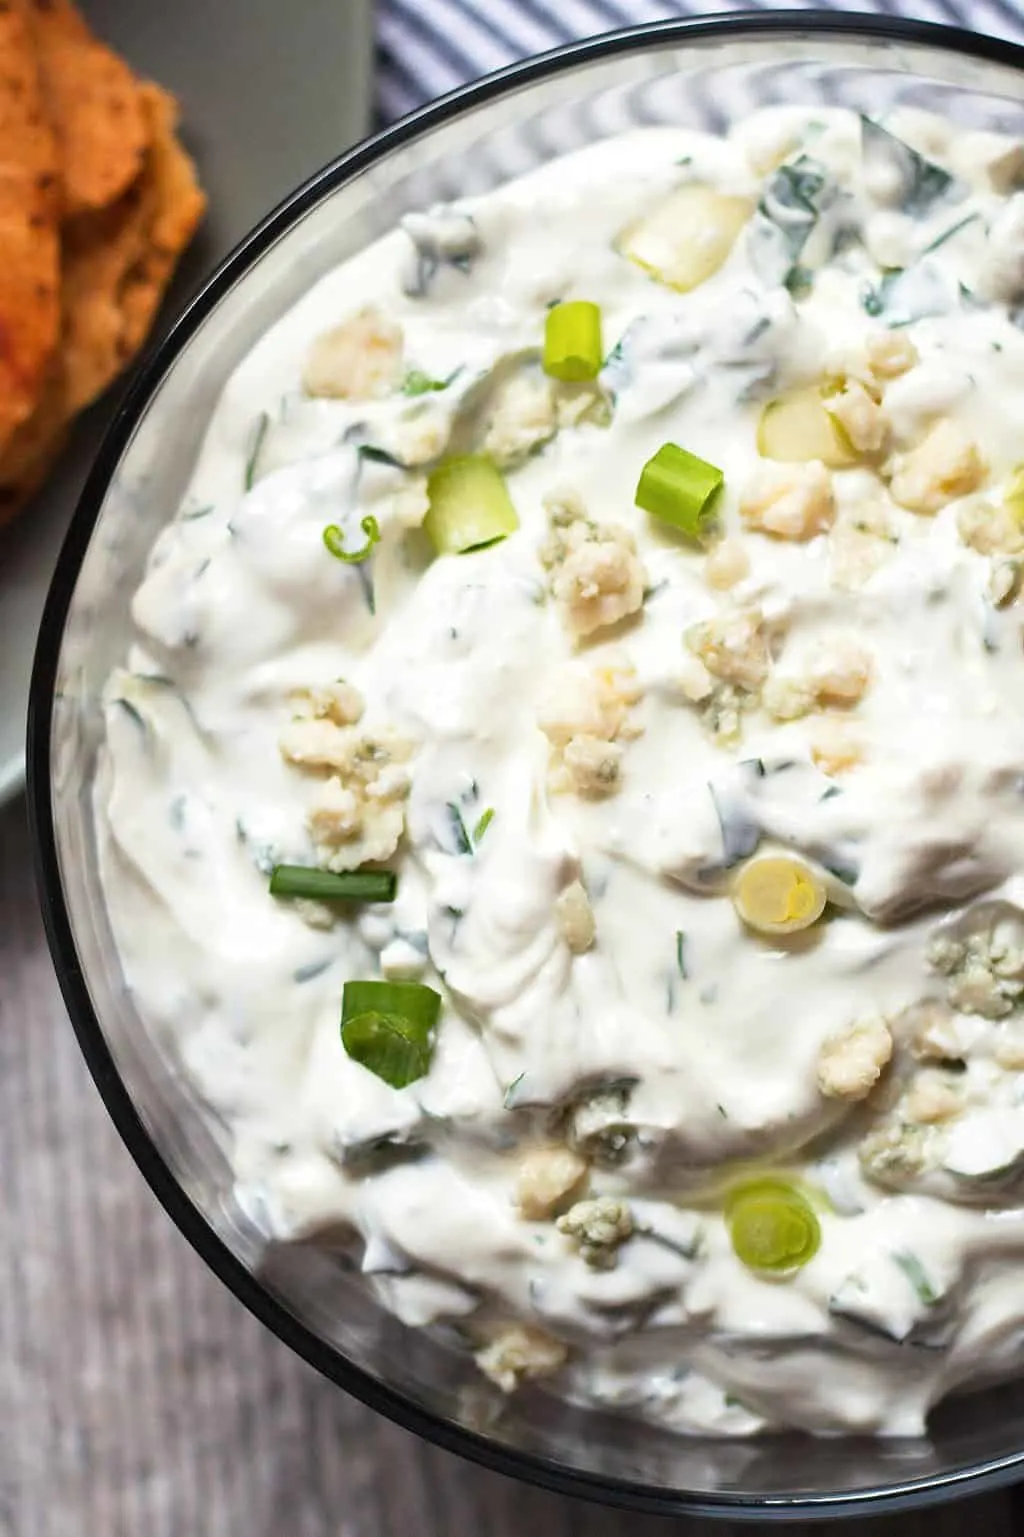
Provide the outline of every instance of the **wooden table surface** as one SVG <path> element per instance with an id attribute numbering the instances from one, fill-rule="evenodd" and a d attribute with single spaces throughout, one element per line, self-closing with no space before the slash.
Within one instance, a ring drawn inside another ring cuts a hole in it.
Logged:
<path id="1" fill-rule="evenodd" d="M 35 902 L 23 802 L 0 810 L 0 1239 L 4 1282 L 0 1305 L 0 1537 L 524 1537 L 667 1537 L 671 1534 L 737 1534 L 751 1529 L 731 1524 L 635 1517 L 540 1492 L 468 1465 L 391 1425 L 322 1380 L 263 1329 L 205 1269 L 154 1200 L 109 1123 L 80 1058 L 54 979 Z M 918 1514 L 844 1524 L 846 1532 L 874 1537 L 1016 1537 L 1024 1532 L 1024 1509 L 1007 1494 L 996 1494 Z M 823 1533 L 819 1522 L 798 1530 Z"/>

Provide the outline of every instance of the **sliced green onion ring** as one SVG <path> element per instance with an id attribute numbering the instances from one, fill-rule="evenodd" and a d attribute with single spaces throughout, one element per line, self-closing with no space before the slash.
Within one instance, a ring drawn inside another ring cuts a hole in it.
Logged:
<path id="1" fill-rule="evenodd" d="M 723 484 L 724 475 L 722 470 L 668 441 L 643 467 L 634 500 L 639 507 L 677 528 L 692 539 L 699 540 L 703 532 L 703 524 L 713 500 Z"/>
<path id="2" fill-rule="evenodd" d="M 434 1033 L 441 1007 L 441 996 L 428 986 L 414 982 L 350 981 L 344 985 L 341 1021 L 342 1045 L 349 1056 L 394 1088 L 402 1088 L 424 1076 L 429 1070 L 433 1053 Z"/>
<path id="3" fill-rule="evenodd" d="M 330 524 L 323 531 L 323 542 L 332 556 L 348 564 L 358 564 L 366 560 L 371 554 L 374 547 L 380 540 L 380 530 L 376 519 L 372 515 L 368 515 L 361 520 L 361 528 L 368 542 L 361 549 L 347 552 L 344 546 L 344 536 L 338 525 Z"/>
<path id="4" fill-rule="evenodd" d="M 734 1251 L 743 1264 L 753 1270 L 782 1275 L 796 1271 L 811 1260 L 820 1246 L 821 1232 L 817 1216 L 806 1195 L 794 1184 L 782 1179 L 766 1177 L 737 1186 L 728 1194 L 725 1204 L 725 1219 Z"/>
<path id="5" fill-rule="evenodd" d="M 556 304 L 547 312 L 543 353 L 543 369 L 550 376 L 563 382 L 581 382 L 595 378 L 600 371 L 603 355 L 601 311 L 599 306 L 588 301 L 572 301 Z"/>
<path id="6" fill-rule="evenodd" d="M 371 902 L 390 902 L 394 900 L 397 888 L 397 875 L 392 871 L 376 871 L 362 870 L 335 872 L 304 866 L 283 864 L 275 866 L 271 873 L 269 886 L 270 894 L 277 897 L 307 898 L 317 900 L 341 900 Z"/>
<path id="7" fill-rule="evenodd" d="M 443 461 L 428 477 L 427 490 L 429 504 L 423 527 L 439 554 L 458 554 L 480 549 L 497 542 L 518 529 L 519 521 L 502 475 L 490 459 L 481 455 L 462 455 Z"/>

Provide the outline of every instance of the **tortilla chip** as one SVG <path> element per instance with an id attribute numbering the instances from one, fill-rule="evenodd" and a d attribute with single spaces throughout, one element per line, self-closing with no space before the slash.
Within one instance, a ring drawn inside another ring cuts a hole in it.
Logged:
<path id="1" fill-rule="evenodd" d="M 59 248 L 57 221 L 57 161 L 54 137 L 44 112 L 38 71 L 25 0 L 0 0 L 0 452 L 14 430 L 32 414 L 43 386 L 47 368 L 58 339 L 60 321 Z"/>
<path id="2" fill-rule="evenodd" d="M 100 394 L 138 351 L 146 337 L 181 252 L 189 242 L 205 210 L 205 198 L 197 182 L 193 164 L 174 135 L 178 109 L 173 97 L 149 82 L 140 88 L 150 141 L 141 178 L 114 207 L 70 221 L 64 231 L 64 358 L 68 409 L 76 413 Z"/>
<path id="3" fill-rule="evenodd" d="M 59 365 L 51 370 L 35 413 L 12 436 L 0 461 L 0 526 L 13 517 L 42 484 L 64 445 L 68 432 L 69 420 L 64 399 L 62 372 Z"/>
<path id="4" fill-rule="evenodd" d="M 32 0 L 33 29 L 38 52 L 45 103 L 55 129 L 60 152 L 64 217 L 108 206 L 120 197 L 140 173 L 149 134 L 139 84 L 125 62 L 93 36 L 70 0 Z"/>

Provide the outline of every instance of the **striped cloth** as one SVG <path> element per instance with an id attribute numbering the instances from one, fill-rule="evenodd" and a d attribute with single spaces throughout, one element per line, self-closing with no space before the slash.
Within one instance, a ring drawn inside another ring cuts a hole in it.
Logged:
<path id="1" fill-rule="evenodd" d="M 700 6 L 684 0 L 379 0 L 378 33 L 379 57 L 377 107 L 382 124 L 463 83 L 520 58 L 565 42 L 641 22 L 699 13 Z M 1018 0 L 832 0 L 836 9 L 899 15 L 952 24 L 1024 42 L 1024 5 Z M 718 0 L 716 11 L 750 8 L 751 0 Z M 803 0 L 781 0 L 790 6 Z"/>

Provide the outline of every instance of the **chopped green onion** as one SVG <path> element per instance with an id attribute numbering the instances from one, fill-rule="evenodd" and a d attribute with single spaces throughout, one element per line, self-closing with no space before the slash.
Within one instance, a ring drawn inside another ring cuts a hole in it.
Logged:
<path id="1" fill-rule="evenodd" d="M 497 542 L 518 529 L 519 521 L 502 476 L 490 459 L 476 455 L 455 456 L 443 462 L 428 476 L 427 489 L 429 505 L 423 526 L 438 553 L 464 553 L 482 548 Z"/>
<path id="2" fill-rule="evenodd" d="M 421 370 L 411 369 L 406 374 L 401 385 L 401 393 L 406 396 L 415 397 L 429 393 L 442 391 L 448 387 L 455 375 L 442 380 L 435 379 Z"/>
<path id="3" fill-rule="evenodd" d="M 676 931 L 676 954 L 677 968 L 682 980 L 688 980 L 688 972 L 685 954 L 686 936 L 684 931 Z"/>
<path id="4" fill-rule="evenodd" d="M 810 1261 L 820 1246 L 821 1234 L 819 1222 L 810 1203 L 798 1187 L 781 1179 L 763 1178 L 732 1189 L 725 1202 L 725 1218 L 733 1248 L 741 1262 L 750 1269 L 778 1273 L 794 1271 Z"/>
<path id="5" fill-rule="evenodd" d="M 673 443 L 664 444 L 643 468 L 635 496 L 636 504 L 644 510 L 678 528 L 692 539 L 700 539 L 702 524 L 710 505 L 723 483 L 724 476 L 721 470 Z"/>
<path id="6" fill-rule="evenodd" d="M 472 840 L 474 844 L 479 843 L 493 820 L 495 815 L 494 808 L 489 807 L 484 810 L 475 825 L 472 831 Z"/>
<path id="7" fill-rule="evenodd" d="M 594 379 L 600 371 L 603 355 L 601 313 L 599 306 L 587 301 L 574 301 L 557 304 L 548 310 L 546 318 L 543 357 L 544 371 L 552 377 L 564 382 L 579 382 Z"/>
<path id="8" fill-rule="evenodd" d="M 329 552 L 336 558 L 348 564 L 358 564 L 367 559 L 380 539 L 380 530 L 376 519 L 372 515 L 368 515 L 361 520 L 361 528 L 366 537 L 367 542 L 363 548 L 349 552 L 344 549 L 344 537 L 339 527 L 333 524 L 326 527 L 323 532 L 323 541 Z"/>
<path id="9" fill-rule="evenodd" d="M 397 875 L 391 871 L 357 871 L 335 872 L 305 866 L 280 864 L 273 867 L 270 878 L 270 894 L 277 897 L 307 898 L 317 900 L 338 900 L 388 902 L 394 901 L 397 887 Z"/>
<path id="10" fill-rule="evenodd" d="M 441 1009 L 441 996 L 430 987 L 414 982 L 350 981 L 344 985 L 341 1021 L 342 1043 L 347 1054 L 392 1087 L 402 1088 L 428 1073 L 433 1053 L 433 1034 Z"/>

